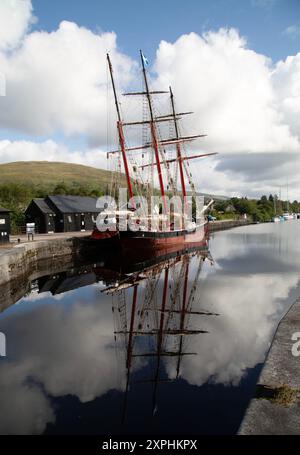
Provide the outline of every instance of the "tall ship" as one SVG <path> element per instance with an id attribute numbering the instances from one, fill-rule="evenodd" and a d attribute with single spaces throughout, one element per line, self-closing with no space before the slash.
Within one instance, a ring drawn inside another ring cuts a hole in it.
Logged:
<path id="1" fill-rule="evenodd" d="M 204 261 L 208 261 L 213 265 L 213 260 L 207 247 L 188 253 L 180 254 L 168 259 L 163 259 L 150 266 L 122 276 L 105 288 L 103 292 L 112 296 L 112 306 L 115 328 L 114 334 L 117 351 L 118 364 L 120 372 L 120 383 L 124 392 L 124 397 L 122 409 L 122 423 L 126 422 L 127 413 L 130 408 L 130 394 L 134 387 L 144 384 L 150 394 L 145 396 L 144 405 L 148 403 L 151 407 L 151 414 L 155 415 L 159 410 L 160 387 L 169 382 L 175 382 L 182 376 L 183 362 L 187 357 L 196 356 L 198 343 L 195 337 L 209 336 L 209 332 L 205 325 L 209 317 L 220 316 L 210 309 L 204 308 L 199 287 L 201 282 L 200 277 Z"/>
<path id="2" fill-rule="evenodd" d="M 113 335 L 117 370 L 117 389 L 122 391 L 120 411 L 120 423 L 126 424 L 130 417 L 131 408 L 137 389 L 143 389 L 143 407 L 148 415 L 153 416 L 160 412 L 166 385 L 184 379 L 186 366 L 193 364 L 193 359 L 198 355 L 201 345 L 201 338 L 210 336 L 212 325 L 209 321 L 219 316 L 212 305 L 207 306 L 201 291 L 203 267 L 213 265 L 214 261 L 210 253 L 208 241 L 202 248 L 197 248 L 187 253 L 182 251 L 144 263 L 132 261 L 132 256 L 122 257 L 117 255 L 105 254 L 100 258 L 78 262 L 72 258 L 58 269 L 50 264 L 51 273 L 38 277 L 31 282 L 28 289 L 28 282 L 22 292 L 29 291 L 36 294 L 49 293 L 55 296 L 80 288 L 97 284 L 97 300 L 101 297 L 99 291 L 107 296 L 106 304 L 111 301 Z"/>
<path id="3" fill-rule="evenodd" d="M 118 245 L 124 253 L 144 250 L 150 253 L 157 252 L 165 253 L 174 250 L 195 248 L 203 243 L 207 226 L 205 213 L 213 201 L 204 206 L 204 199 L 200 205 L 189 164 L 190 160 L 217 154 L 215 153 L 197 153 L 191 156 L 187 153 L 186 145 L 199 138 L 206 136 L 205 134 L 189 135 L 181 135 L 181 118 L 193 112 L 177 112 L 171 86 L 168 91 L 150 89 L 146 68 L 147 60 L 140 50 L 143 86 L 142 90 L 123 94 L 126 98 L 131 97 L 140 101 L 142 119 L 129 121 L 123 119 L 115 82 L 113 69 L 109 54 L 106 54 L 117 119 L 116 128 L 118 140 L 118 149 L 108 152 L 108 159 L 114 163 L 114 167 L 107 202 L 103 204 L 102 210 L 97 219 L 96 226 L 91 237 L 93 241 Z M 121 204 L 118 192 L 125 172 L 127 191 L 129 200 Z M 137 144 L 136 138 L 132 141 L 132 129 L 140 128 L 141 143 Z M 167 111 L 160 112 L 161 104 Z M 162 100 L 159 105 L 158 99 Z"/>

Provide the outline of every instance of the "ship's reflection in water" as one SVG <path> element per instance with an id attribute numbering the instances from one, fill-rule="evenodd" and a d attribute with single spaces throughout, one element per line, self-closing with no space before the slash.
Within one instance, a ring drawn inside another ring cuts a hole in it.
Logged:
<path id="1" fill-rule="evenodd" d="M 70 263 L 67 269 L 58 273 L 54 270 L 32 283 L 30 293 L 0 314 L 0 331 L 7 335 L 7 358 L 0 358 L 0 434 L 49 434 L 178 433 L 236 433 L 254 387 L 273 332 L 280 317 L 299 292 L 299 266 L 297 259 L 300 247 L 297 221 L 280 226 L 270 225 L 247 227 L 217 234 L 208 248 L 162 258 L 143 264 L 132 264 L 127 267 L 114 258 L 76 267 Z"/>

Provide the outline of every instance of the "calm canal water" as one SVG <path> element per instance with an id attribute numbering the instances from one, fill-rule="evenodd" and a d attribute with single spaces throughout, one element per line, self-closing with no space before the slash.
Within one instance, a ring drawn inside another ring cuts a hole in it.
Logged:
<path id="1" fill-rule="evenodd" d="M 58 271 L 52 270 L 31 284 L 31 291 L 0 314 L 0 331 L 6 334 L 8 356 L 0 358 L 0 434 L 104 434 L 141 433 L 235 434 L 238 428 L 254 388 L 274 332 L 280 319 L 300 293 L 300 220 L 285 223 L 254 225 L 214 234 L 210 240 L 209 251 L 181 256 L 135 272 L 133 285 L 132 275 L 108 271 L 103 263 Z"/>

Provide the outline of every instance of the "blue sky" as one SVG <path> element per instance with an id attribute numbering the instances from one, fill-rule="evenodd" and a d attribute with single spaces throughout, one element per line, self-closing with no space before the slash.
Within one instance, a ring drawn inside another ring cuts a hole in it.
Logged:
<path id="1" fill-rule="evenodd" d="M 162 89 L 172 84 L 178 108 L 194 111 L 194 115 L 190 117 L 187 131 L 191 133 L 207 133 L 207 137 L 194 143 L 195 150 L 220 153 L 212 158 L 194 164 L 200 188 L 204 191 L 222 194 L 236 194 L 259 195 L 271 192 L 289 178 L 291 197 L 299 199 L 300 145 L 300 0 L 126 0 L 13 0 L 0 0 L 0 72 L 6 77 L 7 95 L 0 98 L 0 163 L 23 160 L 42 160 L 72 162 L 107 168 L 106 151 L 109 145 L 115 148 L 116 138 L 108 145 L 109 90 L 105 55 L 108 50 L 112 53 L 119 88 L 139 87 L 140 81 L 137 71 L 138 52 L 141 48 L 150 61 L 149 69 L 152 81 Z"/>
<path id="2" fill-rule="evenodd" d="M 33 0 L 34 12 L 38 19 L 35 29 L 56 30 L 61 20 L 69 20 L 93 30 L 116 31 L 118 38 L 118 44 L 121 50 L 135 58 L 140 46 L 152 60 L 160 40 L 174 41 L 183 34 L 194 32 L 201 34 L 206 30 L 216 30 L 222 27 L 233 27 L 238 29 L 242 35 L 247 37 L 249 47 L 270 57 L 275 61 L 282 59 L 289 55 L 294 55 L 299 50 L 300 34 L 292 35 L 285 33 L 286 29 L 292 25 L 300 26 L 300 0 L 154 0 L 150 1 L 140 0 L 116 0 L 112 1 L 92 0 Z"/>
<path id="3" fill-rule="evenodd" d="M 223 27 L 238 29 L 241 35 L 246 37 L 248 47 L 271 58 L 275 62 L 299 51 L 300 35 L 300 0 L 152 0 L 151 2 L 143 0 L 116 0 L 112 1 L 96 0 L 54 0 L 50 2 L 43 0 L 32 0 L 36 21 L 31 30 L 39 30 L 55 31 L 63 20 L 72 21 L 97 33 L 113 31 L 117 34 L 117 42 L 120 50 L 134 59 L 138 59 L 138 52 L 141 47 L 152 64 L 154 60 L 156 51 L 161 40 L 173 42 L 182 35 L 194 32 L 200 35 L 209 30 L 217 30 Z M 85 146 L 85 138 L 78 136 L 67 137 L 68 145 L 73 148 L 81 148 Z M 25 138 L 29 140 L 34 138 L 30 135 L 22 132 L 18 134 L 2 130 L 4 136 L 8 133 L 11 139 L 18 140 Z M 289 35 L 285 30 L 292 25 L 299 26 L 299 34 Z M 67 140 L 60 131 L 51 136 L 59 142 Z M 42 141 L 48 138 L 40 135 L 38 140 Z"/>

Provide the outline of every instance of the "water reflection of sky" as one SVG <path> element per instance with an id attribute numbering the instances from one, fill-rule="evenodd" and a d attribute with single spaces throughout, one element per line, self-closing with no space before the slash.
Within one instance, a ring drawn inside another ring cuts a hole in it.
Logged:
<path id="1" fill-rule="evenodd" d="M 155 368 L 155 359 L 136 359 L 132 370 L 133 382 L 130 387 L 126 423 L 122 425 L 120 419 L 123 404 L 125 371 L 124 358 L 114 342 L 115 321 L 113 317 L 111 297 L 100 292 L 104 285 L 96 284 L 55 296 L 49 293 L 29 295 L 0 315 L 0 329 L 7 337 L 7 358 L 0 358 L 0 433 L 4 434 L 75 433 L 165 432 L 170 433 L 232 433 L 236 431 L 252 391 L 277 323 L 282 315 L 300 293 L 299 285 L 300 221 L 270 224 L 244 227 L 215 234 L 210 243 L 210 250 L 215 262 L 212 267 L 208 261 L 204 262 L 196 291 L 195 301 L 199 308 L 219 313 L 219 316 L 194 316 L 190 327 L 206 329 L 209 333 L 187 339 L 188 350 L 199 354 L 183 357 L 181 364 L 181 377 L 176 381 L 159 384 L 156 413 L 152 416 L 153 385 L 138 382 L 152 375 Z M 176 358 L 166 358 L 160 374 L 167 379 L 176 376 Z M 191 268 L 195 276 L 198 259 L 193 257 Z M 160 279 L 157 299 L 161 299 L 162 283 Z M 141 350 L 146 341 L 142 339 L 137 348 Z"/>

